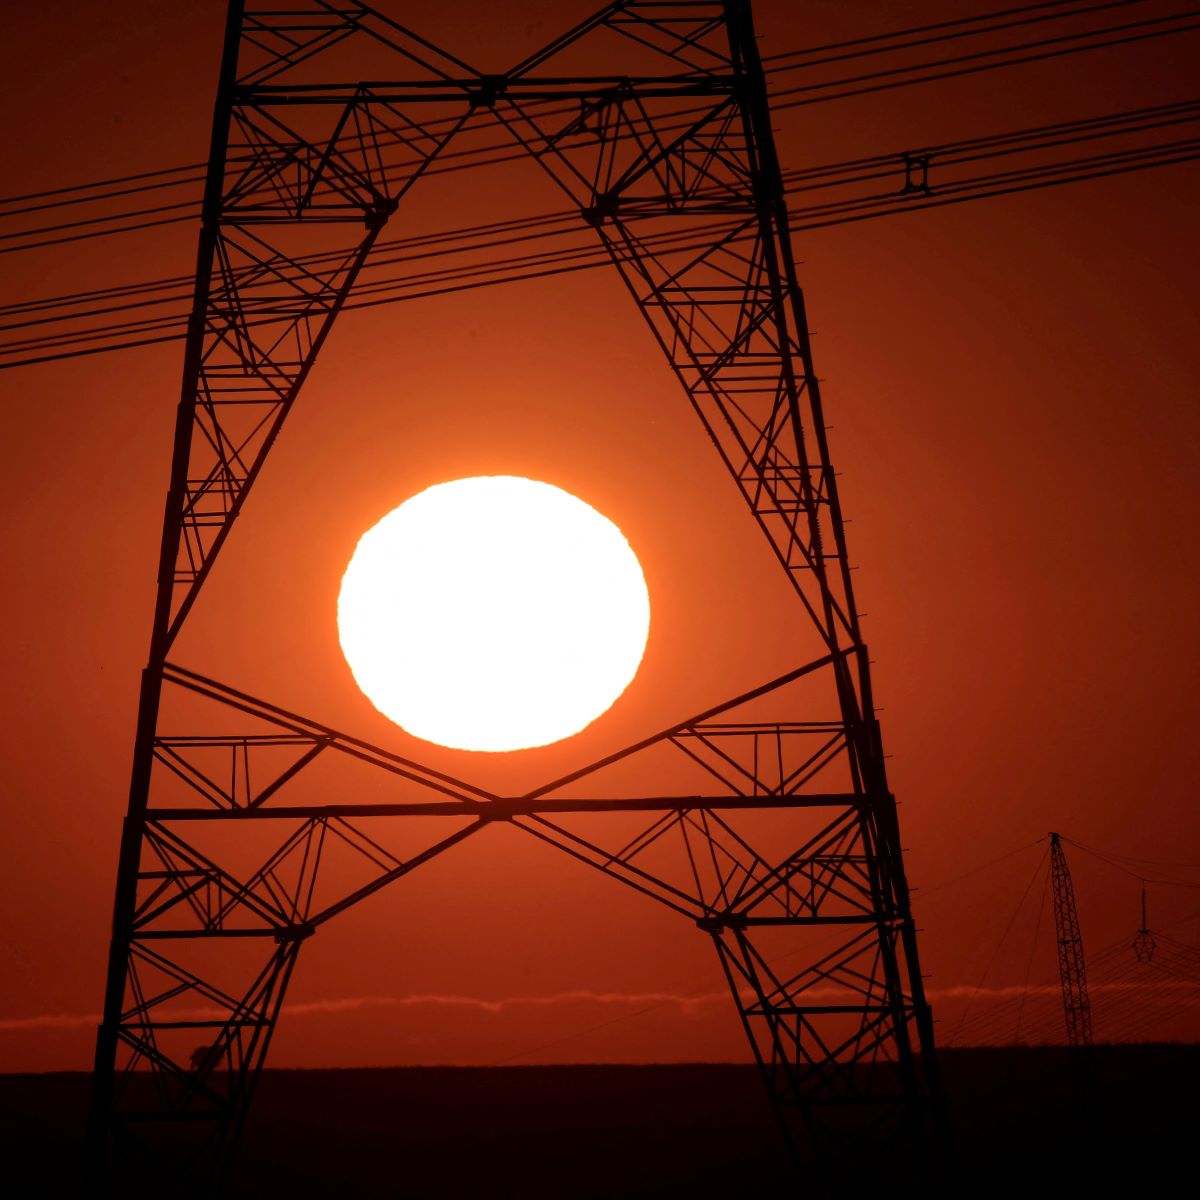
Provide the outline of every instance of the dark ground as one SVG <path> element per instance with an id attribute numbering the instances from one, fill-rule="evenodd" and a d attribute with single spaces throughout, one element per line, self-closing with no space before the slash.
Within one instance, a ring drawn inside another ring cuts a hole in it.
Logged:
<path id="1" fill-rule="evenodd" d="M 1190 1187 L 1197 1141 L 1200 1046 L 1098 1047 L 1090 1080 L 1079 1078 L 1063 1049 L 945 1050 L 942 1061 L 953 1136 L 946 1188 L 927 1183 L 873 1186 L 861 1178 L 894 1160 L 880 1154 L 847 1156 L 834 1164 L 835 1184 L 822 1184 L 811 1166 L 792 1167 L 780 1144 L 758 1077 L 752 1068 L 720 1065 L 620 1067 L 447 1068 L 265 1072 L 228 1196 L 263 1200 L 365 1197 L 631 1198 L 945 1194 L 964 1197 L 1161 1195 Z M 0 1076 L 0 1114 L 7 1197 L 79 1196 L 79 1145 L 88 1092 L 85 1074 Z M 151 1189 L 151 1195 L 183 1196 L 170 1186 Z"/>

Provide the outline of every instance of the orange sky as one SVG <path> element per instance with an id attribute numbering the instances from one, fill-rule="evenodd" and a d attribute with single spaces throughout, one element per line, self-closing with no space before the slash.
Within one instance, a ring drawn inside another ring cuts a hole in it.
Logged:
<path id="1" fill-rule="evenodd" d="M 955 1026 L 1038 862 L 1035 848 L 958 881 L 957 877 L 1056 828 L 1106 851 L 1198 864 L 1194 515 L 1197 511 L 1197 167 L 1191 165 L 809 233 L 796 239 L 867 630 L 934 1008 L 943 1033 Z M 790 668 L 794 602 L 615 275 L 592 272 L 347 314 L 337 327 L 174 658 L 183 663 L 486 786 L 534 785 Z M 0 523 L 4 560 L 0 785 L 6 828 L 0 847 L 0 1071 L 87 1067 L 97 1014 L 140 667 L 144 660 L 181 351 L 173 344 L 0 373 L 5 432 Z M 276 1065 L 741 1058 L 746 1053 L 708 941 L 675 917 L 508 829 L 494 829 L 347 915 L 305 946 L 271 1060 Z M 624 530 L 646 570 L 654 616 L 643 672 L 615 708 L 576 740 L 504 759 L 430 749 L 390 727 L 355 690 L 338 649 L 334 612 L 340 573 L 360 533 L 403 498 L 443 479 L 486 473 L 523 474 L 558 484 L 594 504 Z M 3 47 L 7 195 L 204 159 L 223 4 L 74 3 L 11 13 Z M 1195 35 L 779 114 L 785 169 L 1192 97 Z M 190 269 L 196 230 L 180 224 L 154 233 L 0 258 L 2 303 Z M 500 68 L 592 8 L 588 3 L 517 2 L 506 7 L 409 3 L 407 22 L 469 60 Z M 765 54 L 959 14 L 956 3 L 777 3 L 756 5 Z M 412 220 L 433 229 L 557 206 L 532 164 L 487 188 L 440 184 L 413 198 Z M 1098 949 L 1135 932 L 1138 888 L 1129 877 L 1075 854 L 1085 945 Z M 1054 980 L 1046 932 L 1032 960 L 1034 895 L 988 974 L 988 988 Z M 1195 945 L 1200 927 L 1196 890 L 1154 888 L 1150 922 Z M 1196 1012 L 1161 1029 L 1196 1037 Z"/>

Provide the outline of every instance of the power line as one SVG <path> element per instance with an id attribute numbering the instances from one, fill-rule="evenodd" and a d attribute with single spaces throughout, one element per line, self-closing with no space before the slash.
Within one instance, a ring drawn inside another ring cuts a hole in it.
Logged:
<path id="1" fill-rule="evenodd" d="M 956 884 L 981 872 L 1039 846 L 1044 842 L 1045 838 L 1039 838 L 1032 842 L 1025 843 L 1015 849 L 993 858 L 987 860 L 951 878 L 925 888 L 913 889 L 914 893 L 919 892 L 922 897 L 927 896 L 946 887 Z"/>
<path id="2" fill-rule="evenodd" d="M 460 273 L 455 282 L 411 290 L 415 283 L 413 276 L 396 276 L 386 281 L 391 294 L 370 300 L 351 300 L 345 308 L 361 308 L 452 293 L 481 286 L 543 278 L 607 265 L 610 260 L 599 246 L 590 252 L 577 250 L 569 252 L 576 260 L 540 258 L 540 267 L 528 259 L 523 266 L 510 261 L 509 269 L 500 273 L 491 262 Z M 818 220 L 793 222 L 794 231 L 825 228 L 869 219 L 960 203 L 970 199 L 984 199 L 1066 183 L 1106 177 L 1152 167 L 1195 161 L 1200 151 L 1190 151 L 1168 159 L 1143 156 L 1101 170 L 1060 173 L 1058 178 L 1025 179 L 990 189 L 974 189 L 965 193 L 899 203 L 849 215 L 832 216 L 825 211 Z M 156 328 L 177 330 L 149 340 L 141 338 L 65 354 L 52 354 L 0 362 L 0 369 L 86 354 L 143 346 L 181 338 L 184 313 L 159 323 Z M 34 339 L 0 344 L 0 354 L 14 355 L 46 343 L 48 339 Z M 104 316 L 107 310 L 94 308 L 86 316 Z M 64 341 L 81 340 L 63 333 Z M 367 294 L 361 286 L 356 294 Z M 379 287 L 379 282 L 364 287 Z"/>
<path id="3" fill-rule="evenodd" d="M 1200 28 L 1200 23 L 1181 25 L 1177 23 L 1200 15 L 1200 9 L 1090 30 L 891 68 L 881 71 L 777 91 L 774 109 L 780 110 L 960 76 L 1092 49 L 1099 49 Z M 184 166 L 23 195 L 0 200 L 0 219 L 33 212 L 44 206 L 35 205 L 3 212 L 5 204 L 44 199 L 46 208 L 85 203 L 150 190 L 199 183 L 201 163 Z M 1146 0 L 1114 0 L 1047 14 L 1044 9 L 1062 10 L 1062 4 L 1036 5 L 942 24 L 954 26 L 972 24 L 966 29 L 934 40 L 967 36 L 1137 4 Z M 524 157 L 524 151 L 512 151 L 507 142 L 446 154 L 446 163 L 432 165 L 431 174 L 514 161 Z M 0 252 L 38 249 L 93 237 L 132 232 L 189 219 L 197 209 L 193 201 L 191 211 L 185 215 L 146 222 L 123 223 L 110 229 L 93 229 L 86 233 L 64 233 L 58 238 L 45 238 L 3 248 Z M 187 207 L 187 202 L 2 235 L 0 239 L 32 238 L 42 233 L 104 223 L 126 222 L 135 215 Z M 839 57 L 838 61 L 924 44 L 897 40 L 930 26 L 859 40 L 886 44 Z M 793 51 L 772 57 L 772 73 L 812 67 L 828 60 L 789 64 L 785 61 L 815 51 Z M 139 180 L 154 180 L 117 191 L 104 191 L 64 200 L 62 196 Z M 1033 14 L 1000 26 L 981 24 L 1001 15 L 1026 12 Z M 558 106 L 544 109 L 535 105 L 540 117 L 575 112 L 575 108 Z M 449 117 L 427 123 L 426 133 L 453 123 Z M 913 77 L 915 73 L 948 66 L 957 68 L 948 72 Z M 856 82 L 872 85 L 849 91 L 836 91 Z M 681 110 L 676 117 L 703 112 L 699 107 Z M 394 144 L 402 140 L 381 138 L 380 145 Z M 803 96 L 786 103 L 777 102 L 789 96 Z M 998 56 L 1010 56 L 994 62 L 984 61 Z M 1122 37 L 1104 37 L 1119 32 Z"/>
<path id="4" fill-rule="evenodd" d="M 1000 937 L 993 950 L 976 985 L 965 1006 L 957 1026 L 954 1031 L 947 1040 L 947 1044 L 952 1044 L 957 1040 L 973 1004 L 982 989 L 1001 950 L 1012 930 L 1031 890 L 1038 877 L 1047 866 L 1048 851 L 1040 857 L 1033 874 L 1022 893 Z"/>
<path id="5" fill-rule="evenodd" d="M 611 260 L 573 212 L 561 211 L 380 242 L 348 307 L 363 307 L 600 267 Z M 47 332 L 0 343 L 4 367 L 159 343 L 180 336 L 190 301 L 191 277 L 175 277 L 41 299 L 0 307 L 0 331 L 17 332 L 47 326 Z M 899 188 L 793 208 L 793 229 L 802 231 L 1193 160 L 1200 156 L 1200 139 L 1178 139 L 1169 142 L 996 172 L 968 175 L 916 191 Z M 1188 101 L 934 146 L 925 150 L 829 164 L 786 174 L 789 196 L 849 187 L 908 171 L 914 157 L 947 171 L 993 159 L 1041 153 L 1107 137 L 1143 134 L 1200 119 L 1200 101 Z M 738 235 L 736 220 L 650 237 L 663 251 L 702 244 L 679 239 Z M 488 252 L 546 238 L 563 241 L 561 248 L 495 257 Z M 295 262 L 307 271 L 340 262 L 345 251 L 299 256 Z M 97 320 L 149 309 L 144 319 L 97 325 Z M 408 266 L 408 271 L 380 278 L 377 273 L 390 266 Z M 433 271 L 415 268 L 431 257 L 443 264 Z"/>
<path id="6" fill-rule="evenodd" d="M 1072 839 L 1064 838 L 1074 847 L 1132 878 L 1143 883 L 1152 883 L 1157 885 L 1172 886 L 1193 889 L 1200 889 L 1200 881 L 1150 877 L 1143 872 L 1135 871 L 1123 865 L 1110 855 Z"/>
<path id="7" fill-rule="evenodd" d="M 0 207 L 33 200 L 54 198 L 97 188 L 111 188 L 126 184 L 149 180 L 157 180 L 187 172 L 194 173 L 191 179 L 146 184 L 147 190 L 163 187 L 177 186 L 179 182 L 203 184 L 206 162 L 187 164 L 33 192 L 18 194 L 0 198 Z M 999 16 L 1077 6 L 1081 0 L 1056 0 L 1052 3 L 1041 3 L 929 25 L 914 27 L 854 40 L 763 56 L 764 63 L 856 45 L 904 37 L 932 30 L 958 26 L 978 25 Z M 425 122 L 425 129 L 449 128 L 455 118 Z M 1145 0 L 1123 0 L 1128 4 L 1145 2 Z M 1074 12 L 1066 12 L 1062 16 L 1072 16 Z"/>
<path id="8" fill-rule="evenodd" d="M 783 97 L 819 93 L 853 84 L 873 84 L 878 81 L 939 67 L 961 67 L 961 69 L 913 79 L 905 79 L 818 96 L 812 102 L 820 103 L 948 78 L 954 78 L 1029 62 L 1043 61 L 1086 51 L 1126 45 L 1163 36 L 1193 31 L 1200 26 L 1194 23 L 1174 25 L 1170 28 L 1151 28 L 1200 18 L 1200 10 L 1192 9 L 1185 12 L 1023 43 L 873 72 L 829 82 L 801 85 L 773 93 L 773 102 Z M 984 60 L 1021 51 L 1030 52 L 996 62 Z M 772 102 L 775 109 L 794 107 L 806 101 L 794 101 L 784 105 Z M 1109 33 L 1123 35 L 1092 42 L 1087 39 L 1102 38 Z M 790 69 L 776 67 L 775 71 Z"/>
<path id="9" fill-rule="evenodd" d="M 856 47 L 866 47 L 878 42 L 927 33 L 937 33 L 954 28 L 962 30 L 952 37 L 970 36 L 978 31 L 963 27 L 976 26 L 1001 18 L 1027 13 L 1036 14 L 1027 21 L 1013 22 L 1003 28 L 1035 23 L 1048 19 L 1061 19 L 1092 11 L 1096 8 L 1121 7 L 1144 2 L 1146 0 L 1120 0 L 1116 3 L 1080 8 L 1081 0 L 1050 0 L 1050 2 L 1037 3 L 893 31 L 825 44 L 796 51 L 778 53 L 764 56 L 763 62 L 768 63 L 797 56 L 815 54 Z M 895 48 L 886 45 L 880 48 L 864 49 L 863 55 L 883 53 Z M 982 32 L 991 32 L 995 27 L 990 27 Z M 1048 10 L 1065 10 L 1047 14 Z"/>
<path id="10" fill-rule="evenodd" d="M 1050 886 L 1050 872 L 1047 872 L 1044 881 L 1041 899 L 1037 911 L 1037 918 L 1031 943 L 1030 952 L 1027 960 L 1024 981 L 1017 1013 L 1016 1027 L 1013 1039 L 1019 1042 L 1026 998 L 1028 994 L 1030 979 L 1039 936 Z"/>

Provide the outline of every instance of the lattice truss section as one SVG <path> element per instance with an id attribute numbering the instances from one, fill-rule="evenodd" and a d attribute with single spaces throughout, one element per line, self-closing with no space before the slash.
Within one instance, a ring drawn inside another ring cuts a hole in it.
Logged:
<path id="1" fill-rule="evenodd" d="M 541 810 L 515 816 L 515 824 L 694 921 L 712 936 L 757 1059 L 780 1114 L 823 1142 L 835 1142 L 913 1116 L 911 1098 L 923 1094 L 919 1023 L 926 1015 L 891 797 L 856 793 L 847 785 L 844 727 L 836 721 L 779 723 L 747 719 L 750 709 L 789 704 L 789 687 L 808 674 L 802 670 L 716 711 L 700 715 L 620 755 L 544 788 L 532 796 Z M 673 779 L 669 795 L 656 802 L 635 800 L 601 815 L 613 790 L 624 790 L 631 774 Z M 871 1109 L 869 1115 L 847 1123 L 849 1107 Z"/>
<path id="2" fill-rule="evenodd" d="M 772 205 L 764 209 L 743 106 L 736 93 L 716 97 L 696 116 L 695 106 L 620 92 L 591 104 L 584 115 L 556 130 L 519 108 L 512 127 L 537 154 L 597 230 L 730 472 L 831 650 L 858 631 L 840 578 L 845 556 L 831 518 L 836 484 L 821 452 L 824 431 L 811 404 L 813 383 L 798 326 L 798 292 L 787 285 L 788 260 L 780 242 L 785 232 Z M 569 149 L 571 133 L 582 126 L 595 131 L 596 145 Z"/>
<path id="3" fill-rule="evenodd" d="M 331 919 L 479 830 L 488 795 L 180 669 L 165 670 L 167 686 L 194 699 L 192 722 L 211 726 L 241 715 L 238 733 L 156 737 L 154 803 L 143 822 L 123 1007 L 115 1029 L 122 1055 L 111 1104 L 122 1133 L 159 1147 L 165 1135 L 172 1155 L 192 1157 L 203 1172 L 221 1162 L 241 1126 L 301 942 Z M 370 766 L 423 800 L 402 810 L 408 817 L 429 815 L 430 821 L 398 820 L 370 805 L 284 805 L 322 754 L 347 757 Z"/>
<path id="4" fill-rule="evenodd" d="M 776 1108 L 823 1138 L 845 1132 L 835 1114 L 866 1102 L 879 1125 L 919 1111 L 934 1084 L 931 1038 L 895 821 L 850 584 L 838 505 L 748 3 L 628 2 L 612 4 L 503 75 L 482 74 L 366 5 L 312 0 L 263 0 L 250 11 L 231 5 L 164 534 L 159 591 L 122 852 L 105 1010 L 98 1043 L 92 1144 L 136 1136 L 218 1172 L 237 1139 L 301 943 L 335 916 L 495 821 L 507 821 L 685 916 L 712 938 Z M 455 137 L 486 126 L 544 166 L 606 248 L 800 600 L 814 649 L 803 667 L 524 796 L 497 796 L 169 662 L 171 648 L 381 230 Z M 384 54 L 387 67 L 368 84 L 335 81 L 366 50 Z M 335 763 L 369 771 L 373 786 L 348 790 L 328 772 Z"/>
<path id="5" fill-rule="evenodd" d="M 185 366 L 185 404 L 192 416 L 185 493 L 180 507 L 181 535 L 174 559 L 170 635 L 176 634 L 376 239 L 408 188 L 422 175 L 469 116 L 467 107 L 391 102 L 364 85 L 341 89 L 332 97 L 272 92 L 272 80 L 363 29 L 367 11 L 358 5 L 343 10 L 313 5 L 270 19 L 267 12 L 248 14 L 243 31 L 242 72 L 230 104 L 228 126 L 213 139 L 221 170 L 209 179 L 189 351 L 196 359 Z M 407 52 L 423 48 L 395 26 L 388 44 L 422 71 L 422 84 L 449 79 L 458 62 L 432 50 L 422 58 Z"/>

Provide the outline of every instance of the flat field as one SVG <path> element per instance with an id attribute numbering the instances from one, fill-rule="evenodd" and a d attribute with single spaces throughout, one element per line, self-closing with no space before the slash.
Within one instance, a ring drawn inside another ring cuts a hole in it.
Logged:
<path id="1" fill-rule="evenodd" d="M 738 1065 L 431 1068 L 265 1072 L 233 1176 L 221 1195 L 277 1200 L 316 1198 L 599 1198 L 911 1195 L 987 1197 L 1166 1195 L 1178 1189 L 1193 1167 L 1199 1117 L 1200 1046 L 1099 1046 L 1085 1072 L 1060 1048 L 1009 1048 L 944 1051 L 942 1057 L 950 1133 L 930 1172 L 915 1176 L 893 1151 L 859 1152 L 833 1160 L 825 1170 L 806 1158 L 796 1166 L 784 1151 L 755 1069 Z M 89 1082 L 84 1073 L 0 1076 L 0 1147 L 14 1198 L 83 1195 L 79 1153 Z M 145 1194 L 182 1197 L 184 1189 L 154 1184 Z M 132 1182 L 113 1194 L 143 1195 Z"/>

